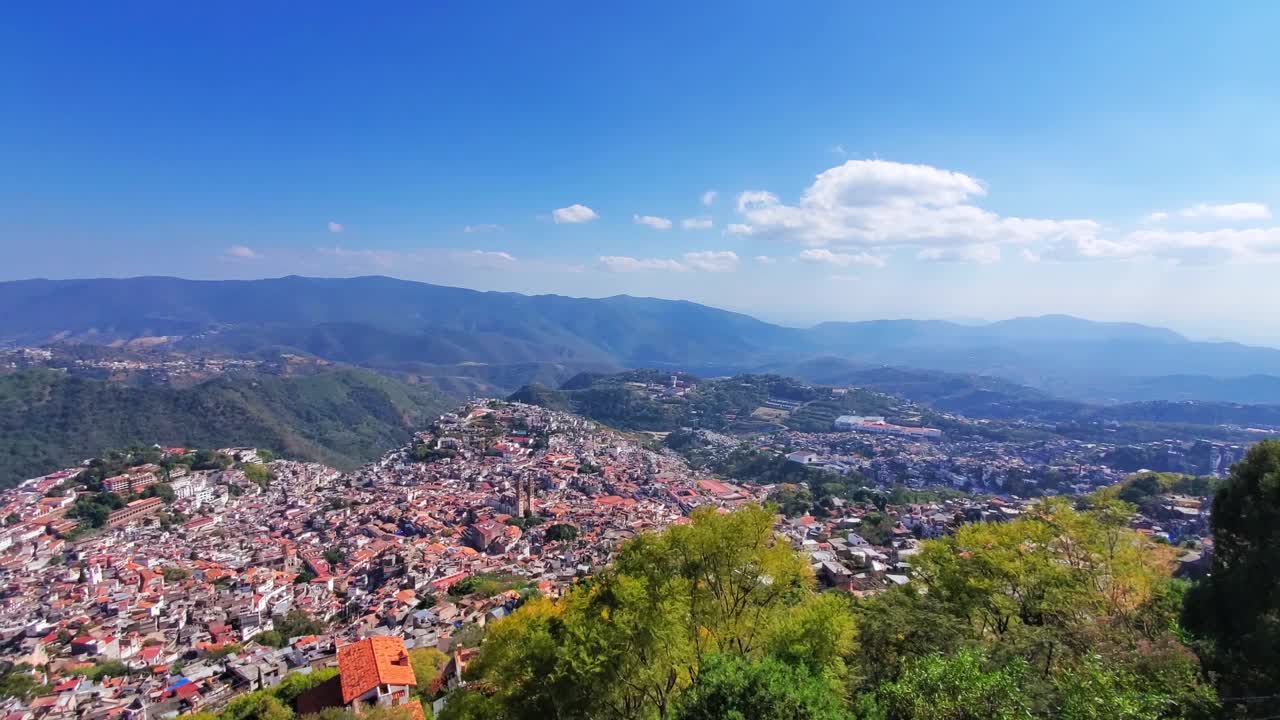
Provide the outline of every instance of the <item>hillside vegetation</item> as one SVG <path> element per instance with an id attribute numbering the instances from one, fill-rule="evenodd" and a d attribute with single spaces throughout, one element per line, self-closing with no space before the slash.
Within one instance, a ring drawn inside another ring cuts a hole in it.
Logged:
<path id="1" fill-rule="evenodd" d="M 1167 552 L 1125 526 L 1127 507 L 1112 502 L 1081 513 L 1054 499 L 1025 518 L 1002 524 L 965 525 L 952 537 L 925 542 L 915 561 L 918 581 L 863 600 L 838 592 L 818 592 L 808 562 L 773 532 L 773 514 L 753 505 L 725 515 L 708 508 L 693 512 L 691 524 L 640 536 L 622 546 L 613 566 L 572 588 L 557 600 L 536 599 L 489 627 L 476 659 L 465 669 L 469 685 L 452 693 L 441 717 L 449 720 L 540 718 L 626 718 L 636 720 L 762 718 L 766 720 L 1120 718 L 1135 720 L 1211 717 L 1218 709 L 1215 692 L 1202 678 L 1197 658 L 1184 643 L 1178 617 L 1182 586 L 1168 576 Z"/>
<path id="2" fill-rule="evenodd" d="M 31 370 L 0 376 L 0 487 L 71 464 L 109 449 L 137 444 L 198 447 L 255 446 L 270 448 L 283 457 L 320 461 L 345 469 L 375 458 L 389 448 L 407 443 L 414 428 L 447 408 L 453 400 L 423 386 L 411 385 L 369 371 L 344 369 L 291 378 L 259 377 L 223 377 L 188 388 L 130 387 L 69 376 L 54 370 Z"/>
<path id="3" fill-rule="evenodd" d="M 656 370 L 635 370 L 611 375 L 583 374 L 570 379 L 559 390 L 537 385 L 526 386 L 510 396 L 511 400 L 571 411 L 619 428 L 648 431 L 668 431 L 683 427 L 741 431 L 760 430 L 782 427 L 805 431 L 828 431 L 835 417 L 842 414 L 875 414 L 903 418 L 916 416 L 917 409 L 892 397 L 855 388 L 838 397 L 833 396 L 830 388 L 815 387 L 793 378 L 770 374 L 759 375 L 749 374 L 703 381 L 684 373 L 675 373 L 679 379 L 697 385 L 681 394 L 668 394 L 649 386 L 667 386 L 673 373 Z M 793 403 L 799 408 L 793 413 L 781 412 L 773 419 L 754 418 L 751 413 L 772 403 L 781 408 Z"/>
<path id="4" fill-rule="evenodd" d="M 1254 440 L 1249 426 L 1280 427 L 1280 406 L 1205 402 L 1145 402 L 1103 406 L 1053 399 L 1034 389 L 981 376 L 892 368 L 839 372 L 831 371 L 832 362 L 824 362 L 821 377 L 843 380 L 835 387 L 776 374 L 746 374 L 703 381 L 682 372 L 675 375 L 695 386 L 680 393 L 665 392 L 673 373 L 663 370 L 635 370 L 614 374 L 582 373 L 569 379 L 558 390 L 536 384 L 523 387 L 508 399 L 574 412 L 619 428 L 646 431 L 670 431 L 685 427 L 740 433 L 788 429 L 805 432 L 831 431 L 834 419 L 843 414 L 885 416 L 890 422 L 939 428 L 950 438 L 1001 441 L 1037 441 L 1059 436 L 1087 442 L 1142 443 L 1172 438 L 1188 440 Z M 1165 467 L 1136 459 L 1120 466 L 1134 471 L 1143 467 L 1181 471 L 1186 468 Z M 956 415 L 985 420 L 981 423 L 967 422 Z M 765 415 L 752 414 L 763 407 Z"/>

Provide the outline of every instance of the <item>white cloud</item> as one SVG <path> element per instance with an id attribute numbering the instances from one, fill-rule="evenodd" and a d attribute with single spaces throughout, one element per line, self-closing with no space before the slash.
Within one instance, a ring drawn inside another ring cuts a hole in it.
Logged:
<path id="1" fill-rule="evenodd" d="M 774 237 L 815 247 L 836 246 L 856 246 L 871 248 L 905 245 L 925 247 L 1046 241 L 1096 234 L 1101 226 L 1091 220 L 1063 220 L 1004 217 L 971 204 L 987 194 L 982 182 L 965 174 L 928 166 L 877 160 L 852 160 L 820 173 L 795 205 L 785 204 L 774 192 L 746 191 L 739 196 L 736 208 L 753 234 Z"/>
<path id="2" fill-rule="evenodd" d="M 841 267 L 847 267 L 851 265 L 862 265 L 878 267 L 883 267 L 886 262 L 884 258 L 864 252 L 850 253 L 837 253 L 825 248 L 811 248 L 802 251 L 799 255 L 800 259 L 810 262 L 823 263 Z"/>
<path id="3" fill-rule="evenodd" d="M 1148 229 L 1134 231 L 1111 238 L 1094 237 L 1052 244 L 1045 251 L 1044 258 L 1058 260 L 1088 260 L 1152 258 L 1187 264 L 1234 262 L 1249 263 L 1280 261 L 1280 227 L 1258 228 L 1226 228 L 1202 231 L 1188 230 Z"/>
<path id="4" fill-rule="evenodd" d="M 656 216 L 644 215 L 633 215 L 633 223 L 643 225 L 660 230 L 666 230 L 672 228 L 672 221 L 668 218 Z"/>
<path id="5" fill-rule="evenodd" d="M 663 271 L 682 272 L 697 271 L 721 273 L 735 271 L 739 262 L 739 256 L 733 251 L 697 251 L 685 253 L 680 260 L 667 258 L 638 258 L 627 256 L 603 256 L 598 259 L 607 270 L 614 272 L 630 272 Z"/>
<path id="6" fill-rule="evenodd" d="M 1054 260 L 1082 260 L 1131 258 L 1140 255 L 1138 248 L 1131 243 L 1093 236 L 1087 236 L 1062 240 L 1052 243 L 1040 254 L 1042 258 Z"/>
<path id="7" fill-rule="evenodd" d="M 978 205 L 988 192 L 983 183 L 968 175 L 935 167 L 878 160 L 852 160 L 820 173 L 793 205 L 770 191 L 756 190 L 741 193 L 735 205 L 742 221 L 726 226 L 726 233 L 799 243 L 819 252 L 802 252 L 801 259 L 832 264 L 881 264 L 890 250 L 910 248 L 921 261 L 996 263 L 1012 245 L 1024 261 L 1152 258 L 1184 263 L 1280 261 L 1280 227 L 1241 227 L 1236 224 L 1269 219 L 1272 211 L 1262 203 L 1197 204 L 1178 210 L 1152 213 L 1134 230 L 1109 228 L 1092 219 L 1029 218 L 1004 216 Z M 1221 223 L 1218 228 L 1167 228 L 1164 224 L 1176 220 Z"/>
<path id="8" fill-rule="evenodd" d="M 463 232 L 471 234 L 474 233 L 479 233 L 492 232 L 500 229 L 500 225 L 489 223 L 482 223 L 484 224 L 469 225 L 463 226 Z"/>
<path id="9" fill-rule="evenodd" d="M 699 217 L 697 218 L 686 218 L 681 221 L 682 229 L 703 230 L 712 228 L 714 223 L 710 217 Z"/>
<path id="10" fill-rule="evenodd" d="M 847 154 L 846 148 L 842 143 L 838 143 L 831 148 L 831 153 L 838 155 L 843 156 Z"/>
<path id="11" fill-rule="evenodd" d="M 553 219 L 556 224 L 571 224 L 588 222 L 596 219 L 599 217 L 595 211 L 584 205 L 578 204 L 574 204 L 566 207 L 555 209 L 552 214 Z"/>
<path id="12" fill-rule="evenodd" d="M 329 221 L 327 224 L 327 228 L 328 232 L 333 233 L 341 233 L 345 230 L 345 226 L 343 224 L 333 221 Z"/>
<path id="13" fill-rule="evenodd" d="M 993 244 L 976 244 L 956 247 L 927 247 L 920 250 L 917 254 L 918 259 L 934 262 L 971 262 L 983 264 L 989 264 L 997 262 L 1001 259 L 1001 251 L 1000 246 Z"/>
<path id="14" fill-rule="evenodd" d="M 243 245 L 232 245 L 226 249 L 226 255 L 237 258 L 246 259 L 257 258 L 257 253 L 252 249 Z"/>
<path id="15" fill-rule="evenodd" d="M 656 258 L 637 258 L 626 256 L 603 256 L 598 259 L 607 269 L 613 272 L 673 271 L 683 272 L 689 269 L 676 260 Z"/>
<path id="16" fill-rule="evenodd" d="M 684 257 L 685 264 L 691 268 L 708 272 L 730 272 L 736 270 L 740 258 L 732 251 L 699 251 L 686 253 Z"/>
<path id="17" fill-rule="evenodd" d="M 764 264 L 772 264 L 776 263 L 776 259 L 772 257 L 764 255 L 757 255 L 754 259 L 757 263 Z"/>
<path id="18" fill-rule="evenodd" d="M 717 190 L 708 190 L 703 193 L 701 197 L 701 203 L 705 206 L 710 206 L 714 204 L 718 196 Z"/>
<path id="19" fill-rule="evenodd" d="M 1262 203 L 1240 202 L 1242 203 L 1216 204 L 1199 203 L 1183 209 L 1178 212 L 1181 217 L 1193 219 L 1213 219 L 1237 221 L 1248 220 L 1263 220 L 1271 218 L 1271 213 L 1268 207 Z"/>
<path id="20" fill-rule="evenodd" d="M 1280 260 L 1280 227 L 1242 229 L 1232 228 L 1198 231 L 1173 232 L 1165 230 L 1148 230 L 1131 233 L 1126 236 L 1123 245 L 1135 254 L 1169 258 L 1186 262 L 1203 262 L 1230 260 L 1244 262 Z"/>
<path id="21" fill-rule="evenodd" d="M 1175 218 L 1200 221 L 1213 220 L 1236 222 L 1271 219 L 1272 215 L 1268 206 L 1262 203 L 1241 202 L 1221 204 L 1198 203 L 1173 212 L 1159 211 L 1146 215 L 1142 221 L 1151 224 L 1165 222 Z"/>
<path id="22" fill-rule="evenodd" d="M 497 261 L 501 263 L 511 263 L 516 261 L 515 257 L 508 253 L 503 251 L 492 251 L 474 250 L 470 252 L 471 257 L 478 259 L 489 261 Z"/>

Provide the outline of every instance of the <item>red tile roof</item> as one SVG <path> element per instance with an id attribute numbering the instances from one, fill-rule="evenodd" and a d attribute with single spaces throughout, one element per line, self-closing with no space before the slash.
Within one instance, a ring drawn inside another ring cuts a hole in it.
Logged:
<path id="1" fill-rule="evenodd" d="M 416 680 L 402 639 L 389 637 L 374 637 L 340 648 L 338 652 L 339 669 L 344 704 L 348 704 L 358 697 L 381 684 L 416 686 Z"/>

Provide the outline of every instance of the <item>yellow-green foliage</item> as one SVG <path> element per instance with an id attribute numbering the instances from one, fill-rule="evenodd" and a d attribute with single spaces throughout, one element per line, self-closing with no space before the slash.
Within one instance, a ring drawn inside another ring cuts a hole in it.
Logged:
<path id="1" fill-rule="evenodd" d="M 704 661 L 716 654 L 758 658 L 772 652 L 830 682 L 830 692 L 837 692 L 854 634 L 852 619 L 842 598 L 817 595 L 810 569 L 787 544 L 774 536 L 772 513 L 751 505 L 731 514 L 702 509 L 693 514 L 691 523 L 633 539 L 621 549 L 612 568 L 572 589 L 560 601 L 534 600 L 490 628 L 480 656 L 468 671 L 479 688 L 488 690 L 507 717 L 629 717 L 668 716 L 679 693 L 693 683 Z M 484 704 L 469 698 L 465 704 Z"/>

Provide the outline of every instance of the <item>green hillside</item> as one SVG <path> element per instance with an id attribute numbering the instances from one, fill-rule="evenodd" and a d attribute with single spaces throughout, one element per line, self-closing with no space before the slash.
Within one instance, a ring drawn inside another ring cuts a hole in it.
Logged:
<path id="1" fill-rule="evenodd" d="M 146 444 L 206 447 L 246 445 L 270 448 L 282 457 L 319 461 L 349 469 L 409 440 L 413 429 L 448 407 L 453 400 L 428 387 L 408 384 L 370 371 L 342 369 L 300 377 L 223 377 L 188 388 L 132 387 L 73 377 L 52 370 L 31 370 L 0 376 L 0 487 L 79 461 L 109 448 Z"/>
<path id="2" fill-rule="evenodd" d="M 816 432 L 830 431 L 835 418 L 842 414 L 882 414 L 897 418 L 918 417 L 920 410 L 908 403 L 874 392 L 852 389 L 840 396 L 833 396 L 831 388 L 811 386 L 794 379 L 775 375 L 745 375 L 702 381 L 683 373 L 676 374 L 697 386 L 677 395 L 654 390 L 654 386 L 665 387 L 673 374 L 664 370 L 634 370 L 606 376 L 585 373 L 570 379 L 558 390 L 539 385 L 526 386 L 510 396 L 510 400 L 570 411 L 619 428 L 648 431 L 669 431 L 682 427 L 697 427 L 723 431 L 744 432 L 786 428 Z M 781 409 L 795 405 L 794 411 L 780 411 L 771 417 L 752 416 L 754 412 L 771 404 Z"/>

